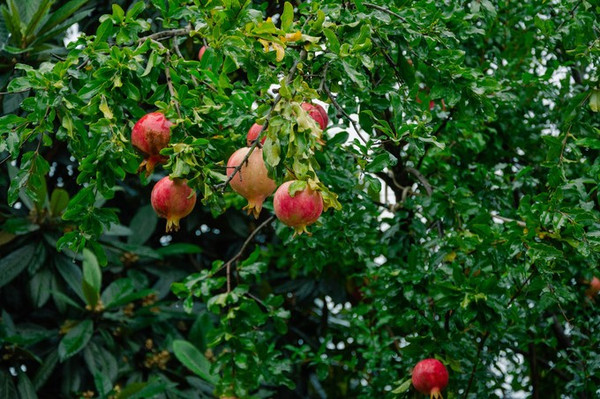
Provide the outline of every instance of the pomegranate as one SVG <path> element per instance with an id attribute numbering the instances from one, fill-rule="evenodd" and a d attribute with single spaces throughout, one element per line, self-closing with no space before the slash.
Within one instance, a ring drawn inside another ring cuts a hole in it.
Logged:
<path id="1" fill-rule="evenodd" d="M 259 148 L 255 148 L 245 163 L 231 180 L 230 184 L 233 190 L 247 199 L 248 203 L 244 208 L 249 214 L 252 213 L 256 219 L 260 213 L 264 200 L 273 193 L 276 187 L 275 182 L 268 177 L 268 173 L 263 158 L 263 151 Z M 249 147 L 243 147 L 232 154 L 227 163 L 227 176 L 231 175 L 236 167 L 241 164 L 250 149 Z"/>
<path id="2" fill-rule="evenodd" d="M 417 363 L 412 372 L 412 382 L 416 390 L 421 393 L 430 395 L 430 398 L 442 398 L 441 390 L 442 390 L 447 386 L 449 378 L 448 372 L 443 364 L 438 359 L 428 358 Z"/>
<path id="3" fill-rule="evenodd" d="M 190 214 L 194 207 L 196 202 L 196 193 L 187 184 L 186 180 L 178 179 L 170 179 L 168 175 L 157 182 L 153 188 L 151 194 L 151 204 L 158 216 L 167 219 L 166 230 L 167 232 L 179 230 L 179 223 L 180 219 Z"/>
<path id="4" fill-rule="evenodd" d="M 145 167 L 147 176 L 152 173 L 157 163 L 164 163 L 168 158 L 160 155 L 160 151 L 168 145 L 170 140 L 170 128 L 172 124 L 161 112 L 153 112 L 146 115 L 139 119 L 133 127 L 131 141 L 133 146 L 140 150 L 144 154 L 145 158 L 139 167 L 139 171 Z"/>
<path id="5" fill-rule="evenodd" d="M 199 51 L 198 56 L 198 60 L 201 61 L 204 54 L 206 50 L 206 46 L 202 46 Z"/>
<path id="6" fill-rule="evenodd" d="M 312 190 L 307 186 L 304 190 L 296 192 L 293 196 L 289 194 L 289 187 L 295 181 L 289 181 L 282 184 L 277 190 L 274 196 L 274 210 L 278 219 L 288 226 L 293 227 L 296 235 L 305 232 L 310 235 L 306 229 L 306 227 L 316 222 L 323 210 L 323 201 L 320 193 Z"/>
<path id="7" fill-rule="evenodd" d="M 255 123 L 254 123 L 249 130 L 247 134 L 247 146 L 251 146 L 253 142 L 258 136 L 263 126 L 259 124 Z M 266 139 L 266 135 L 262 135 L 264 136 L 261 139 L 261 144 L 265 144 L 264 143 Z"/>
<path id="8" fill-rule="evenodd" d="M 600 279 L 598 279 L 595 275 L 589 283 L 589 287 L 586 291 L 586 295 L 590 298 L 594 298 L 600 291 Z"/>
<path id="9" fill-rule="evenodd" d="M 320 105 L 316 105 L 309 103 L 304 102 L 301 105 L 304 110 L 309 114 L 309 116 L 317 122 L 322 130 L 326 129 L 328 122 L 328 117 L 326 111 Z"/>

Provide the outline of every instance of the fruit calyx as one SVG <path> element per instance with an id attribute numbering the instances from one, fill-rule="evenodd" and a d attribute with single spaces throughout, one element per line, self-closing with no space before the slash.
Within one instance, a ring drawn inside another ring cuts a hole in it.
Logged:
<path id="1" fill-rule="evenodd" d="M 294 236 L 304 233 L 311 236 L 306 227 L 316 222 L 320 216 L 323 210 L 323 202 L 321 194 L 318 191 L 312 190 L 307 183 L 304 189 L 295 191 L 293 195 L 290 194 L 290 186 L 298 181 L 293 180 L 283 183 L 277 190 L 274 196 L 273 204 L 275 213 L 278 219 L 288 226 L 293 227 L 295 231 Z"/>
<path id="2" fill-rule="evenodd" d="M 247 210 L 248 214 L 253 214 L 255 218 L 258 218 L 264 201 L 268 197 L 275 191 L 276 185 L 274 181 L 268 177 L 268 172 L 265 165 L 263 157 L 263 152 L 261 148 L 254 148 L 249 157 L 229 183 L 233 190 L 247 199 L 248 203 L 243 209 Z M 251 147 L 243 147 L 232 154 L 227 163 L 227 177 L 231 176 L 234 171 L 243 161 Z"/>
<path id="3" fill-rule="evenodd" d="M 138 172 L 144 169 L 146 170 L 146 176 L 150 175 L 157 164 L 166 162 L 169 158 L 160 155 L 160 151 L 164 148 L 168 146 L 170 139 L 170 130 L 172 123 L 160 112 L 153 112 L 145 115 L 137 121 L 133 128 L 131 139 L 132 145 L 144 154 L 144 160 L 139 164 Z"/>
<path id="4" fill-rule="evenodd" d="M 166 232 L 179 231 L 179 220 L 191 213 L 195 205 L 197 197 L 195 191 L 188 186 L 186 180 L 182 179 L 171 179 L 168 175 L 157 182 L 153 188 L 151 194 L 151 204 L 158 216 L 167 219 L 166 228 Z"/>

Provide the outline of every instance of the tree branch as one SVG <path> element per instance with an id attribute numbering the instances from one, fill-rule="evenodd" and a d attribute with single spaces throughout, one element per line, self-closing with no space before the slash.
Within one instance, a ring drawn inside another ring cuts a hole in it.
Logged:
<path id="1" fill-rule="evenodd" d="M 406 19 L 399 14 L 390 10 L 390 9 L 375 4 L 363 2 L 363 6 L 381 11 L 390 15 L 394 16 L 403 22 L 406 22 Z"/>
<path id="2" fill-rule="evenodd" d="M 224 191 L 228 184 L 235 176 L 246 162 L 254 150 L 259 145 L 263 133 L 268 126 L 272 113 L 282 97 L 278 92 L 271 107 L 266 114 L 265 121 L 256 138 L 253 142 L 245 156 L 240 163 L 234 168 L 232 173 L 228 177 L 225 182 L 218 184 L 215 188 Z M 299 63 L 307 56 L 307 50 L 301 50 L 299 58 L 294 63 L 290 70 L 286 79 L 286 84 L 290 84 L 293 80 L 295 74 Z"/>
<path id="3" fill-rule="evenodd" d="M 231 266 L 235 261 L 239 260 L 252 240 L 256 235 L 259 231 L 275 219 L 275 215 L 272 215 L 262 223 L 255 229 L 252 232 L 246 239 L 237 253 L 225 263 L 222 267 L 217 270 L 217 272 L 225 268 L 227 269 L 227 292 L 231 292 Z"/>
<path id="4" fill-rule="evenodd" d="M 166 77 L 167 85 L 170 95 L 179 117 L 181 119 L 180 105 L 177 99 L 170 72 L 171 55 L 171 51 L 165 47 L 162 43 L 159 42 L 154 39 L 149 39 L 154 43 L 160 48 L 166 52 L 165 77 Z"/>
<path id="5" fill-rule="evenodd" d="M 326 79 L 326 69 L 325 74 L 322 83 L 322 87 L 325 92 L 338 112 L 342 114 L 349 122 L 353 128 L 356 132 L 358 136 L 365 145 L 367 144 L 367 140 L 362 136 L 361 131 L 355 123 L 342 107 L 338 103 L 331 92 L 325 81 Z"/>
<path id="6" fill-rule="evenodd" d="M 189 34 L 192 30 L 189 24 L 186 28 L 175 29 L 163 31 L 155 33 L 142 37 L 138 39 L 138 43 L 142 43 L 147 39 L 155 41 L 158 41 L 178 36 L 185 36 Z"/>

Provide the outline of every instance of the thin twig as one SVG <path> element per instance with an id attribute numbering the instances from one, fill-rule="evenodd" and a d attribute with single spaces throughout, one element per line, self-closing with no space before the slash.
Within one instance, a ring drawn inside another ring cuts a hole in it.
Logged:
<path id="1" fill-rule="evenodd" d="M 523 221 L 521 221 L 509 218 L 494 214 L 490 212 L 490 215 L 494 218 L 501 220 L 505 222 L 513 222 L 517 223 L 518 226 L 522 227 L 526 227 L 526 223 Z"/>
<path id="2" fill-rule="evenodd" d="M 224 191 L 227 186 L 247 161 L 254 150 L 259 144 L 261 140 L 263 132 L 267 129 L 272 113 L 281 99 L 281 94 L 278 93 L 274 99 L 271 107 L 268 111 L 265 117 L 265 121 L 262 126 L 255 140 L 254 140 L 245 156 L 239 164 L 234 168 L 232 173 L 228 177 L 225 182 L 218 184 L 215 188 Z M 307 51 L 303 49 L 300 53 L 299 58 L 294 63 L 290 70 L 286 79 L 286 84 L 290 84 L 293 80 L 299 63 L 306 57 Z"/>
<path id="3" fill-rule="evenodd" d="M 22 93 L 33 89 L 31 88 L 24 88 L 26 89 L 22 89 L 15 91 L 6 91 L 0 92 L 0 95 L 13 94 Z"/>
<path id="4" fill-rule="evenodd" d="M 184 36 L 189 34 L 192 30 L 190 24 L 186 28 L 182 28 L 163 31 L 152 34 L 139 38 L 138 43 L 142 43 L 147 39 L 155 41 L 158 41 L 178 36 Z"/>
<path id="5" fill-rule="evenodd" d="M 405 170 L 409 173 L 416 177 L 423 186 L 427 192 L 428 196 L 431 196 L 433 192 L 433 189 L 427 178 L 416 169 L 411 167 L 405 167 Z"/>
<path id="6" fill-rule="evenodd" d="M 367 144 L 367 140 L 362 136 L 361 131 L 355 123 L 342 107 L 339 104 L 334 97 L 325 81 L 327 80 L 325 75 L 322 81 L 322 87 L 334 106 L 338 111 L 340 113 L 348 120 L 356 132 L 358 136 L 365 145 Z"/>
<path id="7" fill-rule="evenodd" d="M 406 19 L 399 14 L 390 10 L 390 9 L 375 4 L 362 2 L 364 3 L 361 3 L 366 7 L 378 10 L 386 13 L 390 15 L 394 16 L 403 22 L 406 22 Z"/>
<path id="8" fill-rule="evenodd" d="M 153 39 L 149 39 L 154 43 L 160 48 L 166 52 L 165 75 L 169 92 L 173 103 L 176 109 L 179 118 L 181 119 L 180 105 L 177 99 L 170 72 L 171 55 L 171 51 L 168 49 L 161 43 Z"/>
<path id="9" fill-rule="evenodd" d="M 231 265 L 235 262 L 240 259 L 247 247 L 259 231 L 275 219 L 275 215 L 272 215 L 262 223 L 255 229 L 252 232 L 246 239 L 242 245 L 239 251 L 222 266 L 214 273 L 216 273 L 226 267 L 227 281 L 227 292 L 231 292 Z"/>

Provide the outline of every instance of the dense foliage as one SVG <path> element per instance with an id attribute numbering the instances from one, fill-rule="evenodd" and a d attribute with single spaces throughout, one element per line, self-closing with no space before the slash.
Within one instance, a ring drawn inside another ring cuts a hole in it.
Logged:
<path id="1" fill-rule="evenodd" d="M 446 397 L 511 397 L 519 393 L 536 398 L 597 397 L 600 380 L 600 317 L 590 281 L 600 273 L 599 132 L 600 7 L 590 0 L 520 1 L 439 1 L 433 0 L 276 2 L 228 0 L 155 0 L 140 2 L 9 0 L 1 7 L 2 75 L 7 85 L 0 122 L 0 398 L 110 397 L 114 398 L 295 397 L 421 397 L 410 385 L 412 367 L 422 359 L 436 357 L 449 369 Z M 270 198 L 257 220 L 241 211 L 246 201 L 228 187 L 225 164 L 232 153 L 246 144 L 246 133 L 254 122 L 265 124 L 263 154 L 270 176 L 278 183 L 299 179 L 293 190 L 309 186 L 321 192 L 327 211 L 301 236 L 275 219 Z M 167 234 L 149 203 L 152 186 L 165 175 L 186 180 L 199 196 L 195 210 L 181 222 L 181 231 Z M 161 152 L 169 161 L 147 176 L 137 170 L 143 157 L 130 145 L 132 127 L 144 114 L 161 110 L 173 123 L 170 146 Z M 320 100 L 328 106 L 329 128 L 323 132 L 300 104 Z M 64 49 L 60 45 L 66 28 L 79 20 L 84 33 Z"/>

